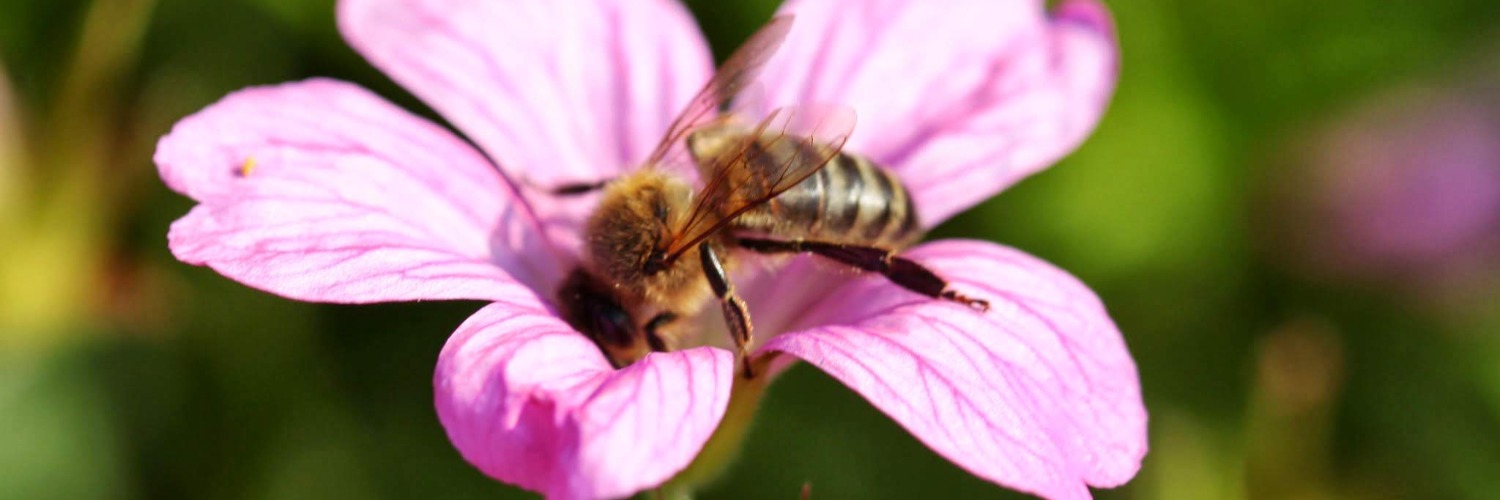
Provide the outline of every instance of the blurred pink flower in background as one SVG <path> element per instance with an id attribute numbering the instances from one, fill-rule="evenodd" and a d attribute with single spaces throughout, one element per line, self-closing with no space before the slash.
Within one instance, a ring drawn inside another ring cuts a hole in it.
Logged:
<path id="1" fill-rule="evenodd" d="M 1500 276 L 1500 176 L 1500 103 L 1494 95 L 1495 78 L 1466 84 L 1397 89 L 1380 93 L 1352 112 L 1326 126 L 1307 143 L 1305 179 L 1290 183 L 1303 186 L 1295 202 L 1306 215 L 1290 217 L 1288 230 L 1299 233 L 1301 261 L 1321 274 L 1397 285 L 1422 295 L 1444 296 Z"/>
<path id="2" fill-rule="evenodd" d="M 1451 255 L 1494 235 L 1500 227 L 1500 117 L 1495 109 L 1467 95 L 1407 95 L 1367 109 L 1330 134 L 1319 163 L 1327 168 L 1324 174 L 1330 197 L 1330 215 L 1339 222 L 1337 229 L 1358 257 L 1375 266 L 1418 266 Z"/>
<path id="3" fill-rule="evenodd" d="M 555 2 L 436 0 L 343 0 L 338 7 L 340 29 L 360 53 L 443 115 L 478 147 L 351 84 L 321 79 L 243 90 L 180 122 L 159 144 L 156 160 L 165 183 L 199 202 L 168 234 L 173 254 L 248 285 L 294 299 L 340 303 L 457 299 L 490 300 L 451 336 L 438 361 L 434 384 L 438 416 L 463 457 L 492 477 L 558 498 L 621 497 L 660 485 L 692 463 L 730 407 L 734 356 L 710 345 L 654 355 L 615 371 L 591 341 L 564 324 L 552 303 L 562 271 L 575 262 L 586 203 L 520 193 L 518 179 L 545 184 L 607 178 L 636 167 L 712 69 L 708 49 L 687 11 L 671 0 Z M 757 325 L 759 360 L 783 353 L 812 363 L 855 390 L 934 450 L 978 477 L 1049 498 L 1088 498 L 1088 486 L 1118 486 L 1135 475 L 1146 448 L 1146 420 L 1136 370 L 1120 334 L 1093 292 L 1065 272 L 1014 249 L 977 241 L 943 241 L 918 246 L 907 254 L 993 304 L 987 315 L 905 292 L 876 277 L 853 278 L 793 262 L 807 271 L 766 272 L 743 288 Z M 908 184 L 929 227 L 1067 155 L 1094 128 L 1113 90 L 1117 67 L 1114 36 L 1106 9 L 1092 0 L 1069 0 L 1048 14 L 1040 1 L 803 0 L 781 8 L 798 16 L 792 33 L 763 75 L 768 105 L 841 101 L 857 110 L 860 124 L 845 148 L 887 165 Z"/>

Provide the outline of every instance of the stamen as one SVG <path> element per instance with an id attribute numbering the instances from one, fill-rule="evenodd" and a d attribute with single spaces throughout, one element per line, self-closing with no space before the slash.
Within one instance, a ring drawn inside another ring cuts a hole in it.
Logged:
<path id="1" fill-rule="evenodd" d="M 257 160 L 253 157 L 247 157 L 240 166 L 237 172 L 238 176 L 243 178 L 248 177 L 253 173 L 257 166 Z"/>

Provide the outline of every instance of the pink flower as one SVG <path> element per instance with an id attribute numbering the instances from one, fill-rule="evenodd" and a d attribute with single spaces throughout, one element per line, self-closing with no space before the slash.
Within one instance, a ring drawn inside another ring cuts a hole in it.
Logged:
<path id="1" fill-rule="evenodd" d="M 439 0 L 343 0 L 338 7 L 339 26 L 353 47 L 464 132 L 478 147 L 351 84 L 321 79 L 243 90 L 180 122 L 158 147 L 156 158 L 164 182 L 200 203 L 170 229 L 169 243 L 176 256 L 257 288 L 295 299 L 343 303 L 477 298 L 493 302 L 461 325 L 441 352 L 434 381 L 438 415 L 461 454 L 488 476 L 554 497 L 620 497 L 661 484 L 692 462 L 725 414 L 736 375 L 731 352 L 711 346 L 655 354 L 615 371 L 593 344 L 558 318 L 553 302 L 560 277 L 577 256 L 580 223 L 593 199 L 562 201 L 517 190 L 521 178 L 543 185 L 602 179 L 636 167 L 712 69 L 709 54 L 687 11 L 671 0 L 548 2 Z M 1145 452 L 1145 414 L 1135 368 L 1121 336 L 1095 295 L 1074 277 L 1023 252 L 981 241 L 944 241 L 917 246 L 907 254 L 993 305 L 987 315 L 904 291 L 877 277 L 849 277 L 803 259 L 740 284 L 761 340 L 756 356 L 784 353 L 815 365 L 857 391 L 935 451 L 982 478 L 1049 498 L 1088 498 L 1088 485 L 1110 488 L 1133 477 Z M 910 186 L 925 224 L 935 224 L 1054 162 L 1086 137 L 1105 107 L 1117 75 L 1114 38 L 1106 10 L 1092 0 L 1070 0 L 1048 15 L 1039 1 L 804 0 L 782 7 L 798 16 L 792 33 L 762 77 L 769 103 L 841 102 L 859 112 L 859 124 L 845 149 L 886 164 Z"/>
<path id="2" fill-rule="evenodd" d="M 1384 89 L 1363 100 L 1351 110 L 1304 133 L 1288 148 L 1294 160 L 1274 176 L 1260 222 L 1274 244 L 1267 247 L 1283 264 L 1304 277 L 1335 284 L 1367 286 L 1429 311 L 1447 314 L 1491 310 L 1500 286 L 1500 181 L 1500 125 L 1492 102 L 1500 74 L 1491 72 Z"/>
<path id="3" fill-rule="evenodd" d="M 1323 220 L 1331 230 L 1308 232 L 1312 234 L 1327 233 L 1330 265 L 1357 268 L 1371 275 L 1434 271 L 1470 253 L 1483 253 L 1500 228 L 1500 128 L 1500 123 L 1483 101 L 1491 96 L 1472 95 L 1454 89 L 1390 92 L 1335 124 L 1320 137 L 1313 161 L 1316 188 L 1321 188 Z"/>

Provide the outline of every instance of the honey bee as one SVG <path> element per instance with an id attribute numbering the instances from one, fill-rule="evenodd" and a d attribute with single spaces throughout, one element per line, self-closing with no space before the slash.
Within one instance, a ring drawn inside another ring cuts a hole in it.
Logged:
<path id="1" fill-rule="evenodd" d="M 785 37 L 793 20 L 786 16 L 773 19 L 731 56 L 676 119 L 642 168 L 609 181 L 558 186 L 550 190 L 557 195 L 576 195 L 602 189 L 600 200 L 584 227 L 584 255 L 580 265 L 569 274 L 558 291 L 561 314 L 569 324 L 592 339 L 615 367 L 627 366 L 649 353 L 673 350 L 681 332 L 680 320 L 698 314 L 713 298 L 718 300 L 746 378 L 755 376 L 747 356 L 754 337 L 749 311 L 728 279 L 739 254 L 814 254 L 864 271 L 881 273 L 896 284 L 923 295 L 988 310 L 988 302 L 961 295 L 929 269 L 896 253 L 922 236 L 910 194 L 895 176 L 869 160 L 841 151 L 853 127 L 853 114 L 845 108 L 804 106 L 779 108 L 753 126 L 719 110 L 748 86 Z M 662 168 L 683 144 L 703 186 L 695 192 L 689 181 Z"/>

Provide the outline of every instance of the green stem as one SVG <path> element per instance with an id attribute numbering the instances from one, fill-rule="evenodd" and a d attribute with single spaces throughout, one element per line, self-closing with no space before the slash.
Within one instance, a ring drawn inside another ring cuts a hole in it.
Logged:
<path id="1" fill-rule="evenodd" d="M 127 168 L 134 162 L 121 159 L 115 150 L 122 134 L 119 130 L 119 91 L 133 67 L 155 0 L 95 0 L 84 17 L 79 40 L 60 81 L 56 101 L 42 107 L 44 118 L 32 120 L 11 119 L 8 125 L 35 127 L 28 131 L 0 131 L 28 142 L 0 158 L 3 182 L 13 181 L 24 185 L 0 196 L 10 196 L 0 216 L 0 256 L 0 349 L 45 348 L 62 339 L 57 333 L 78 331 L 78 326 L 91 318 L 99 292 L 108 240 L 118 224 L 111 218 L 120 211 L 114 206 L 134 172 L 150 173 L 150 169 Z"/>

